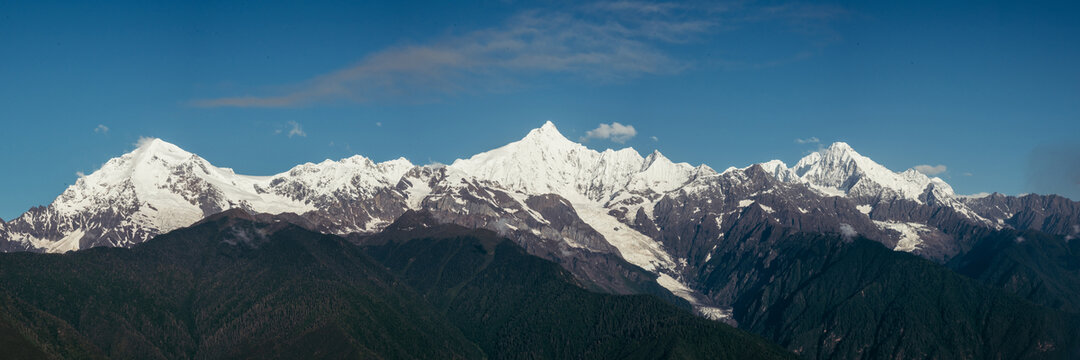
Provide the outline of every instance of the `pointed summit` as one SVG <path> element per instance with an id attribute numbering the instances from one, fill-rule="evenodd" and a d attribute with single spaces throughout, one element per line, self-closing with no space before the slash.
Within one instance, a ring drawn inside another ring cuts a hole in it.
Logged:
<path id="1" fill-rule="evenodd" d="M 172 152 L 181 152 L 188 153 L 176 145 L 174 145 L 159 138 L 149 137 L 141 137 L 136 144 L 136 151 L 153 152 L 163 152 L 167 153 Z"/>
<path id="2" fill-rule="evenodd" d="M 919 196 L 930 183 L 930 179 L 924 175 L 914 172 L 896 173 L 857 152 L 845 142 L 835 142 L 822 151 L 811 153 L 799 161 L 792 169 L 797 176 L 819 189 L 831 194 L 868 197 L 895 196 L 917 201 Z"/>
<path id="3" fill-rule="evenodd" d="M 669 169 L 673 166 L 685 164 L 688 169 L 693 167 L 688 164 L 682 163 L 676 164 L 657 150 L 655 150 L 643 159 L 641 168 L 642 172 L 653 167 Z"/>
<path id="4" fill-rule="evenodd" d="M 776 179 L 785 182 L 794 182 L 798 180 L 798 176 L 789 168 L 786 165 L 782 160 L 773 160 L 758 164 L 767 173 Z"/>
<path id="5" fill-rule="evenodd" d="M 543 124 L 539 130 L 548 130 L 557 131 L 556 127 L 552 121 L 548 120 Z"/>
<path id="6" fill-rule="evenodd" d="M 136 149 L 128 154 L 135 160 L 135 164 L 142 163 L 156 159 L 160 159 L 172 163 L 178 161 L 183 161 L 193 157 L 194 155 L 171 143 L 165 141 L 159 138 L 141 137 L 136 144 Z"/>
<path id="7" fill-rule="evenodd" d="M 827 148 L 831 151 L 854 151 L 854 150 L 850 145 L 845 142 L 834 142 Z"/>
<path id="8" fill-rule="evenodd" d="M 649 156 L 645 157 L 645 163 L 641 165 L 643 169 L 647 169 L 652 163 L 662 159 L 668 159 L 662 154 L 660 154 L 660 150 L 652 150 L 652 154 L 649 154 Z"/>
<path id="9" fill-rule="evenodd" d="M 658 160 L 662 159 L 666 159 L 666 157 L 661 153 L 658 150 L 654 149 L 654 151 L 647 156 L 646 155 L 645 162 L 646 164 L 650 164 L 655 161 Z"/>
<path id="10" fill-rule="evenodd" d="M 832 187 L 840 187 L 845 179 L 860 171 L 877 170 L 883 169 L 887 171 L 884 167 L 861 155 L 845 142 L 835 142 L 826 149 L 809 154 L 800 160 L 792 169 L 799 176 L 805 178 L 809 177 L 812 182 L 816 179 L 826 183 Z M 823 179 L 827 176 L 831 179 Z"/>
<path id="11" fill-rule="evenodd" d="M 583 198 L 600 199 L 626 184 L 631 174 L 641 171 L 643 157 L 632 149 L 596 151 L 568 139 L 561 134 L 552 122 L 548 121 L 539 128 L 531 130 L 523 139 L 489 151 L 477 154 L 467 159 L 457 159 L 449 168 L 480 179 L 497 183 L 508 189 L 528 193 L 557 193 L 564 196 L 579 196 Z"/>
<path id="12" fill-rule="evenodd" d="M 655 150 L 644 159 L 638 173 L 634 174 L 631 182 L 627 187 L 638 190 L 645 189 L 650 189 L 658 193 L 669 191 L 685 184 L 690 180 L 694 167 L 686 163 L 675 163 L 666 157 L 657 150 Z"/>
<path id="13" fill-rule="evenodd" d="M 566 192 L 574 188 L 573 184 L 582 169 L 590 169 L 594 167 L 599 154 L 565 138 L 556 128 L 552 122 L 548 121 L 542 126 L 532 130 L 520 140 L 489 151 L 477 154 L 467 159 L 458 159 L 450 167 L 476 177 L 497 182 L 508 188 L 521 191 L 545 193 L 556 192 Z"/>
<path id="14" fill-rule="evenodd" d="M 546 144 L 547 143 L 573 143 L 559 132 L 555 125 L 550 121 L 546 121 L 541 127 L 531 130 L 522 140 L 522 142 L 528 141 L 533 142 Z"/>

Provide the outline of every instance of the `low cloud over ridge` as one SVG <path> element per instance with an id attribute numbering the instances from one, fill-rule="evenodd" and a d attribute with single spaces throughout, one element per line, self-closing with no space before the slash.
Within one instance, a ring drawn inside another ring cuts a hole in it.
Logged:
<path id="1" fill-rule="evenodd" d="M 924 165 L 915 165 L 914 169 L 919 172 L 929 176 L 933 176 L 941 174 L 947 171 L 947 166 L 940 164 L 935 166 L 922 164 Z"/>

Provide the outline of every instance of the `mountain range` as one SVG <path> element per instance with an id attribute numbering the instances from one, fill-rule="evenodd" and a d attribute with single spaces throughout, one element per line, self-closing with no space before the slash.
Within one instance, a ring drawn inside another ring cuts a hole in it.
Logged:
<path id="1" fill-rule="evenodd" d="M 571 272 L 605 289 L 623 293 L 629 284 L 594 279 L 589 268 L 574 269 L 573 259 L 609 258 L 604 262 L 626 262 L 659 276 L 666 288 L 684 291 L 686 272 L 710 258 L 710 249 L 730 231 L 730 224 L 750 206 L 763 209 L 763 219 L 808 232 L 861 233 L 895 250 L 907 251 L 943 263 L 972 247 L 974 234 L 984 229 L 1034 229 L 1057 235 L 1075 236 L 1080 229 L 1080 204 L 1058 196 L 957 195 L 941 178 L 931 178 L 912 169 L 895 173 L 841 142 L 805 156 L 792 168 L 777 160 L 718 172 L 707 166 L 673 162 L 656 151 L 644 157 L 631 148 L 598 152 L 564 138 L 550 121 L 520 140 L 448 165 L 415 166 L 404 158 L 378 163 L 361 156 L 300 166 L 273 176 L 246 176 L 215 165 L 162 139 L 143 139 L 134 151 L 106 162 L 100 169 L 77 180 L 48 206 L 36 207 L 0 227 L 0 250 L 60 252 L 100 246 L 126 247 L 230 208 L 269 214 L 293 213 L 305 219 L 318 231 L 337 234 L 377 232 L 409 209 L 430 211 L 444 222 L 492 230 L 514 239 L 532 253 L 564 263 Z"/>
<path id="2" fill-rule="evenodd" d="M 407 214 L 422 214 L 431 223 L 487 230 L 511 241 L 525 252 L 559 265 L 584 289 L 611 294 L 651 294 L 710 319 L 723 321 L 753 331 L 805 357 L 887 357 L 899 350 L 931 357 L 985 357 L 993 353 L 1027 357 L 1043 354 L 1068 355 L 1078 342 L 1066 335 L 1073 325 L 1058 324 L 1080 311 L 1080 223 L 1080 203 L 1055 195 L 957 195 L 945 181 L 910 169 L 896 173 L 840 142 L 809 154 L 790 167 L 778 160 L 718 171 L 708 166 L 674 162 L 656 151 L 644 156 L 632 149 L 596 151 L 568 139 L 549 121 L 520 140 L 448 165 L 415 165 L 404 158 L 378 163 L 362 156 L 304 164 L 273 176 L 247 176 L 219 166 L 160 139 L 143 139 L 134 151 L 108 161 L 100 169 L 79 179 L 47 206 L 36 207 L 6 223 L 0 221 L 0 251 L 62 252 L 100 247 L 131 247 L 229 209 L 272 216 L 315 232 L 344 236 L 356 243 L 371 244 Z M 940 309 L 970 308 L 924 320 L 917 305 Z M 937 336 L 968 342 L 937 353 Z M 1004 335 L 1025 339 L 1022 345 L 998 346 Z M 948 328 L 956 322 L 985 330 L 981 332 Z M 894 337 L 921 328 L 927 336 Z M 853 301 L 869 291 L 877 295 L 864 303 Z"/>

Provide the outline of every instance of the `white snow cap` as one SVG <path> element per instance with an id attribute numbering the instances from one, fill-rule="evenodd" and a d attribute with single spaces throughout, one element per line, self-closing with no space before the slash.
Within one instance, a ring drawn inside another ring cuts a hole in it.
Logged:
<path id="1" fill-rule="evenodd" d="M 316 204 L 332 204 L 342 197 L 360 199 L 395 186 L 415 165 L 403 158 L 378 163 L 359 155 L 335 161 L 330 160 L 299 165 L 286 172 L 270 176 L 249 176 L 236 174 L 232 169 L 215 167 L 204 159 L 158 138 L 141 138 L 133 151 L 110 160 L 95 172 L 81 177 L 49 206 L 65 225 L 60 232 L 74 240 L 48 246 L 65 249 L 78 243 L 74 231 L 82 228 L 79 219 L 96 212 L 111 211 L 127 219 L 125 225 L 160 233 L 191 224 L 205 216 L 205 212 L 236 207 L 263 213 L 303 212 L 320 210 Z M 696 191 L 713 185 L 707 180 L 717 175 L 710 167 L 673 162 L 657 150 L 644 157 L 632 148 L 597 151 L 567 139 L 550 120 L 520 140 L 466 159 L 459 159 L 446 167 L 445 185 L 457 186 L 466 181 L 486 182 L 519 194 L 559 194 L 577 206 L 586 206 L 578 212 L 594 212 L 605 216 L 604 204 L 623 198 L 645 194 L 662 194 L 674 191 Z M 951 187 L 939 178 L 930 178 L 913 170 L 895 173 L 856 152 L 846 143 L 838 142 L 821 151 L 809 154 L 790 169 L 779 159 L 759 164 L 765 171 L 781 181 L 806 184 L 829 195 L 892 194 L 917 201 L 928 189 L 936 200 L 964 210 L 961 202 L 948 200 L 955 196 Z M 417 208 L 431 190 L 426 184 L 407 189 L 408 207 Z M 651 209 L 647 202 L 640 204 L 647 214 Z M 725 174 L 741 170 L 729 167 Z"/>
<path id="2" fill-rule="evenodd" d="M 482 180 L 495 182 L 511 190 L 534 194 L 556 193 L 566 196 L 579 195 L 595 201 L 607 200 L 613 193 L 632 183 L 662 192 L 685 183 L 693 167 L 684 163 L 673 163 L 656 150 L 645 159 L 637 151 L 630 147 L 619 150 L 608 149 L 599 152 L 569 140 L 562 135 L 551 121 L 547 121 L 539 128 L 531 130 L 523 139 L 493 150 L 475 155 L 468 159 L 458 159 L 449 167 Z"/>
<path id="3" fill-rule="evenodd" d="M 930 178 L 923 174 L 913 170 L 896 173 L 866 157 L 858 153 L 849 145 L 843 142 L 835 142 L 823 151 L 812 153 L 801 159 L 792 169 L 797 176 L 814 186 L 854 196 L 862 191 L 871 191 L 881 188 L 891 190 L 901 197 L 913 200 L 917 200 L 931 182 Z"/>

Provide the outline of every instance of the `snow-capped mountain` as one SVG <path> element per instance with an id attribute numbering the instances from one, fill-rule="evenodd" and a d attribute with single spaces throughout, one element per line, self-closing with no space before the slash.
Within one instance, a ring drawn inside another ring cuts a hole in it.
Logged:
<path id="1" fill-rule="evenodd" d="M 667 192 L 686 184 L 691 178 L 694 168 L 686 163 L 674 163 L 656 151 L 644 158 L 632 148 L 599 152 L 573 142 L 564 137 L 550 121 L 540 128 L 532 130 L 524 139 L 470 158 L 456 161 L 449 167 L 455 171 L 517 192 L 533 194 L 555 193 L 577 202 L 604 202 L 611 199 L 616 192 L 626 190 L 640 191 Z"/>
<path id="2" fill-rule="evenodd" d="M 847 144 L 838 141 L 822 151 L 812 153 L 803 158 L 788 172 L 782 170 L 782 162 L 774 171 L 782 181 L 794 181 L 789 174 L 793 174 L 816 190 L 828 195 L 840 195 L 854 199 L 861 204 L 873 206 L 878 203 L 906 200 L 921 204 L 925 202 L 937 202 L 951 207 L 974 220 L 986 222 L 986 220 L 968 208 L 945 181 L 937 177 L 931 178 L 913 169 L 908 169 L 902 172 L 896 173 L 858 153 Z"/>
<path id="3" fill-rule="evenodd" d="M 850 197 L 869 198 L 882 198 L 886 200 L 897 198 L 917 201 L 930 181 L 928 177 L 912 169 L 899 173 L 895 173 L 870 159 L 859 154 L 846 143 L 836 142 L 823 151 L 811 153 L 799 161 L 791 170 L 800 178 L 818 189 L 830 194 L 842 194 Z"/>
<path id="4" fill-rule="evenodd" d="M 658 284 L 710 314 L 724 314 L 718 307 L 727 301 L 723 292 L 698 293 L 695 275 L 726 247 L 751 238 L 760 224 L 814 232 L 858 232 L 893 249 L 908 251 L 942 262 L 971 246 L 965 240 L 977 229 L 1012 227 L 1071 232 L 1080 212 L 1076 202 L 994 196 L 982 198 L 958 197 L 945 181 L 910 170 L 894 172 L 840 142 L 808 155 L 791 168 L 778 160 L 717 172 L 708 166 L 674 162 L 655 151 L 645 157 L 633 149 L 595 151 L 565 138 L 550 121 L 515 142 L 444 166 L 416 166 L 404 158 L 378 163 L 361 156 L 299 165 L 283 173 L 269 176 L 243 176 L 157 138 L 141 141 L 135 150 L 109 161 L 98 170 L 79 179 L 46 207 L 36 207 L 7 223 L 0 222 L 0 250 L 62 252 L 98 246 L 130 246 L 227 209 L 238 208 L 254 213 L 293 214 L 318 231 L 340 234 L 377 232 L 410 209 L 430 213 L 437 221 L 493 230 L 518 242 L 531 253 L 558 262 L 589 286 L 615 293 L 638 293 L 649 283 Z M 1039 213 L 1024 209 L 1038 205 Z"/>
<path id="5" fill-rule="evenodd" d="M 232 169 L 215 167 L 204 159 L 160 139 L 144 139 L 132 152 L 108 161 L 99 170 L 80 178 L 47 207 L 34 208 L 12 222 L 11 236 L 13 241 L 50 252 L 61 252 L 97 246 L 127 246 L 142 242 L 155 235 L 194 223 L 206 216 L 231 208 L 267 213 L 306 213 L 318 210 L 332 214 L 343 213 L 334 219 L 340 231 L 365 231 L 371 224 L 370 207 L 349 204 L 354 199 L 372 198 L 382 189 L 393 186 L 412 165 L 406 160 L 400 159 L 377 164 L 360 156 L 317 164 L 302 164 L 285 173 L 272 176 L 251 176 L 236 174 Z"/>

